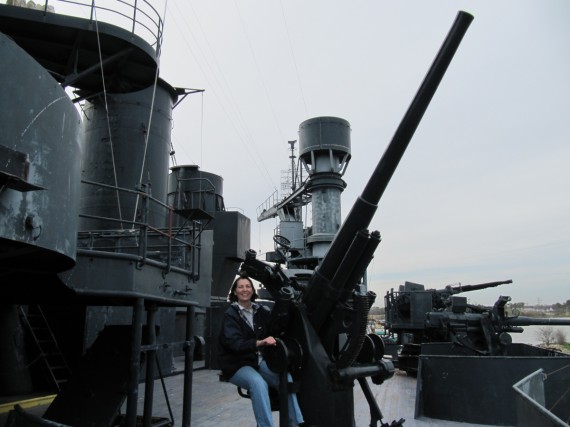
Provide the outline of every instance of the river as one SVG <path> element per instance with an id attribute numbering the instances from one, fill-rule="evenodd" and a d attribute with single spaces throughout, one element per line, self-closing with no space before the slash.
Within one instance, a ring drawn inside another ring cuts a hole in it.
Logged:
<path id="1" fill-rule="evenodd" d="M 553 331 L 562 330 L 565 335 L 565 341 L 570 343 L 570 325 L 566 326 L 560 326 L 556 325 L 552 326 L 534 325 L 524 326 L 524 332 L 520 333 L 510 333 L 514 343 L 522 343 L 534 345 L 540 344 L 541 340 L 539 336 L 539 331 L 543 328 L 552 328 Z"/>

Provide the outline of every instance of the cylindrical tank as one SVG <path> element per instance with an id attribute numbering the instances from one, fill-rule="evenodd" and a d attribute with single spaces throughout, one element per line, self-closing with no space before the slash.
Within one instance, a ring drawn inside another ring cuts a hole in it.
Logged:
<path id="1" fill-rule="evenodd" d="M 223 198 L 223 177 L 212 173 L 200 171 L 199 166 L 195 165 L 180 165 L 172 167 L 168 182 L 168 205 L 179 211 L 189 211 L 194 209 L 198 209 L 210 213 L 223 211 L 225 209 Z M 184 218 L 177 217 L 176 222 L 184 221 Z M 182 224 L 177 223 L 178 226 Z"/>
<path id="2" fill-rule="evenodd" d="M 80 147 L 81 121 L 79 113 L 67 94 L 46 70 L 9 38 L 0 33 L 0 49 L 2 56 L 0 63 L 0 122 L 1 126 L 0 149 L 0 249 L 1 257 L 0 268 L 22 268 L 38 271 L 64 271 L 72 267 L 75 263 L 79 184 L 80 180 Z"/>
<path id="3" fill-rule="evenodd" d="M 141 91 L 124 94 L 108 94 L 91 100 L 85 107 L 85 143 L 83 149 L 83 179 L 109 186 L 133 190 L 141 189 L 140 184 L 144 185 L 144 190 L 162 203 L 166 203 L 169 156 L 171 148 L 171 131 L 172 109 L 177 96 L 173 88 L 167 83 L 159 79 L 156 88 L 150 87 Z M 141 199 L 135 194 L 95 185 L 83 185 L 81 189 L 80 214 L 119 219 L 126 221 L 140 220 L 141 208 Z M 80 218 L 80 231 L 93 230 L 130 228 L 130 224 L 99 219 Z M 150 203 L 147 221 L 154 227 L 163 227 L 166 223 L 167 213 L 165 209 L 156 204 Z"/>
<path id="4" fill-rule="evenodd" d="M 350 123 L 344 119 L 333 117 L 316 117 L 302 122 L 299 128 L 299 153 L 301 162 L 309 174 L 307 189 L 312 195 L 312 234 L 308 237 L 307 242 L 312 248 L 312 256 L 320 258 L 324 257 L 341 224 L 341 194 L 346 185 L 342 178 L 351 156 L 350 151 Z"/>
<path id="5" fill-rule="evenodd" d="M 311 165 L 311 153 L 328 156 L 329 150 L 341 158 L 347 157 L 339 166 L 343 168 L 346 167 L 344 163 L 349 161 L 351 155 L 350 152 L 351 145 L 350 134 L 351 131 L 349 122 L 344 119 L 335 117 L 315 117 L 302 122 L 299 127 L 299 154 L 306 164 Z"/>

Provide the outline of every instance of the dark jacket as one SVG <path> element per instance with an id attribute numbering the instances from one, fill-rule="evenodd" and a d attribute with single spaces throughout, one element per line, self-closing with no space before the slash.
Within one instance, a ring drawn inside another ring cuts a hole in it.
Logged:
<path id="1" fill-rule="evenodd" d="M 223 375 L 229 379 L 240 367 L 248 365 L 258 369 L 258 359 L 256 341 L 268 337 L 268 323 L 270 316 L 270 310 L 261 304 L 254 315 L 254 330 L 247 324 L 246 320 L 241 317 L 237 303 L 233 303 L 225 312 L 219 339 L 220 349 L 218 357 L 218 362 Z"/>

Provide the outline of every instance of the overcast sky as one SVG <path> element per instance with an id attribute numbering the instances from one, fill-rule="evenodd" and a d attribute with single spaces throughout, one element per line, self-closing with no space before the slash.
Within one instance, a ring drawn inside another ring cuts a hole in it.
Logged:
<path id="1" fill-rule="evenodd" d="M 342 196 L 343 219 L 364 187 L 404 115 L 460 9 L 475 15 L 474 19 L 378 207 L 370 229 L 381 231 L 382 241 L 369 268 L 369 288 L 378 294 L 378 306 L 387 290 L 410 280 L 436 289 L 449 284 L 469 284 L 512 279 L 514 284 L 468 294 L 471 303 L 493 304 L 499 295 L 511 295 L 513 302 L 552 304 L 570 299 L 570 4 L 567 0 L 386 1 L 230 0 L 207 1 L 167 0 L 160 76 L 173 86 L 202 89 L 206 92 L 189 96 L 174 111 L 173 139 L 177 164 L 198 164 L 202 170 L 223 176 L 225 207 L 240 210 L 251 219 L 251 247 L 261 253 L 271 249 L 275 220 L 257 222 L 256 208 L 280 186 L 282 171 L 290 167 L 288 140 L 297 140 L 299 123 L 316 116 L 336 116 L 351 122 L 352 157 L 344 178 L 348 185 Z"/>

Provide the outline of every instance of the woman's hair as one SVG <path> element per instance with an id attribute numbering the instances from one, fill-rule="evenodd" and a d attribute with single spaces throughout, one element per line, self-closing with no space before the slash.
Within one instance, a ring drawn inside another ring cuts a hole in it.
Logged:
<path id="1" fill-rule="evenodd" d="M 252 293 L 251 301 L 255 301 L 258 296 L 252 281 L 249 277 L 245 271 L 240 271 L 238 276 L 234 281 L 228 295 L 228 301 L 233 302 L 237 302 L 238 300 L 236 295 L 235 292 L 237 285 L 238 281 L 243 279 L 247 280 L 250 284 L 253 290 L 253 295 Z"/>

